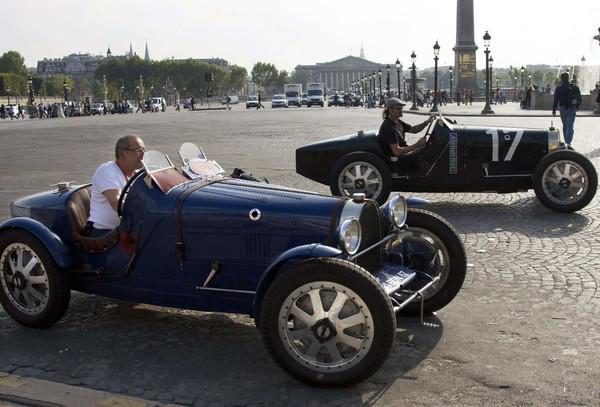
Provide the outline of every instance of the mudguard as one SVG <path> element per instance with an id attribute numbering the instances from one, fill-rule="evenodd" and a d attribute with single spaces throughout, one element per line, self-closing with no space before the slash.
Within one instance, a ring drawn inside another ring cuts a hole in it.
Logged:
<path id="1" fill-rule="evenodd" d="M 31 218 L 23 217 L 16 217 L 7 220 L 0 225 L 0 233 L 8 229 L 13 229 L 18 228 L 27 231 L 37 238 L 46 248 L 56 263 L 60 268 L 67 269 L 71 267 L 73 262 L 69 249 L 62 241 L 58 235 L 57 235 L 40 222 Z"/>
<path id="2" fill-rule="evenodd" d="M 281 269 L 283 265 L 292 260 L 303 260 L 311 258 L 328 257 L 336 257 L 343 253 L 340 249 L 320 244 L 312 244 L 299 246 L 288 250 L 277 257 L 266 270 L 259 281 L 256 292 L 253 304 L 254 316 L 256 319 L 256 325 L 259 326 L 258 315 L 260 315 L 260 307 L 264 294 Z"/>
<path id="3" fill-rule="evenodd" d="M 415 207 L 424 206 L 430 204 L 430 201 L 426 199 L 415 197 L 408 197 L 407 199 L 406 197 L 407 206 L 410 207 Z"/>

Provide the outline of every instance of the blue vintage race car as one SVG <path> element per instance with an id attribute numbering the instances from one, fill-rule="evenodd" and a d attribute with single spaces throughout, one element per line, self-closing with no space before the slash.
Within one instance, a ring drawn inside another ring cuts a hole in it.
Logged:
<path id="1" fill-rule="evenodd" d="M 11 205 L 12 218 L 0 224 L 0 301 L 7 313 L 24 326 L 48 328 L 66 313 L 72 290 L 135 302 L 197 310 L 248 314 L 254 317 L 269 352 L 278 364 L 296 378 L 312 384 L 349 385 L 368 378 L 383 364 L 394 342 L 397 312 L 416 315 L 441 309 L 457 295 L 465 279 L 466 261 L 463 244 L 447 221 L 434 214 L 412 205 L 399 195 L 382 206 L 358 193 L 352 198 L 331 197 L 269 184 L 227 177 L 216 162 L 208 160 L 198 147 L 186 142 L 179 151 L 185 165 L 177 170 L 167 156 L 155 150 L 145 153 L 144 168 L 128 181 L 119 200 L 120 227 L 106 235 L 93 239 L 82 234 L 89 212 L 90 186 L 60 183 L 57 189 L 15 200 Z"/>
<path id="2" fill-rule="evenodd" d="M 580 210 L 590 203 L 597 191 L 598 179 L 596 169 L 589 159 L 560 142 L 560 132 L 556 129 L 507 128 L 480 126 L 466 126 L 444 117 L 440 111 L 438 120 L 430 125 L 426 132 L 427 141 L 425 146 L 399 159 L 386 156 L 375 131 L 356 133 L 307 145 L 296 150 L 296 172 L 315 181 L 329 186 L 333 195 L 350 196 L 357 191 L 381 203 L 385 202 L 392 191 L 417 192 L 491 192 L 506 193 L 533 190 L 542 204 L 556 212 L 572 212 Z"/>

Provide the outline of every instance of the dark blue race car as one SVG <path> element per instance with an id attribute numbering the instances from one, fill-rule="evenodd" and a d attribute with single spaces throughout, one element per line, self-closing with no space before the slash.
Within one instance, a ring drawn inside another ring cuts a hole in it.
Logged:
<path id="1" fill-rule="evenodd" d="M 189 309 L 253 315 L 269 352 L 278 364 L 296 378 L 313 384 L 348 385 L 366 379 L 382 365 L 393 345 L 396 329 L 396 313 L 420 315 L 443 308 L 457 295 L 465 279 L 466 261 L 463 245 L 451 226 L 437 215 L 413 206 L 399 195 L 382 206 L 358 193 L 352 198 L 331 197 L 269 184 L 227 177 L 216 162 L 208 160 L 198 147 L 186 142 L 179 152 L 185 165 L 178 171 L 167 156 L 157 151 L 146 152 L 143 169 L 128 181 L 119 200 L 120 227 L 106 235 L 94 239 L 83 234 L 89 211 L 90 185 L 59 184 L 57 189 L 15 200 L 11 205 L 12 218 L 0 224 L 0 301 L 7 313 L 24 326 L 48 328 L 63 316 L 69 305 L 71 289 L 128 301 Z"/>
<path id="2" fill-rule="evenodd" d="M 596 169 L 588 158 L 561 143 L 559 131 L 553 128 L 548 129 L 508 128 L 460 125 L 442 116 L 440 111 L 439 119 L 426 130 L 427 143 L 424 147 L 409 154 L 401 159 L 386 156 L 375 131 L 357 133 L 307 145 L 296 150 L 296 172 L 315 181 L 329 186 L 333 195 L 348 196 L 358 192 L 383 204 L 388 198 L 391 191 L 418 192 L 491 192 L 506 193 L 533 190 L 542 204 L 556 212 L 573 212 L 584 208 L 595 197 L 598 181 Z"/>

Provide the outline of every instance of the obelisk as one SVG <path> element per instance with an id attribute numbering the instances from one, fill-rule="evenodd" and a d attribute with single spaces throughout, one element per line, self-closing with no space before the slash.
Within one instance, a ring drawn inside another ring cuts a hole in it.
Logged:
<path id="1" fill-rule="evenodd" d="M 454 66 L 456 91 L 461 93 L 461 99 L 465 89 L 472 90 L 474 95 L 479 94 L 476 78 L 477 73 L 476 68 L 476 51 L 478 48 L 474 41 L 474 13 L 473 0 L 457 0 L 456 46 L 452 49 L 455 51 L 455 62 Z"/>

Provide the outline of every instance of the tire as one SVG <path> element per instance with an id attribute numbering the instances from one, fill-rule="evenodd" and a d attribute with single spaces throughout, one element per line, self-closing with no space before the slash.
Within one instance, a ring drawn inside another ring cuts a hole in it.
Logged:
<path id="1" fill-rule="evenodd" d="M 461 289 L 466 275 L 466 254 L 462 242 L 453 227 L 444 219 L 438 215 L 422 209 L 409 208 L 406 223 L 409 235 L 402 234 L 401 238 L 391 243 L 390 250 L 393 254 L 402 255 L 405 265 L 433 277 L 441 274 L 441 280 L 424 292 L 424 313 L 429 314 L 442 308 L 452 301 Z M 421 302 L 416 300 L 400 311 L 401 315 L 415 316 L 420 314 Z M 407 288 L 416 290 L 430 279 L 417 275 L 417 279 Z"/>
<path id="2" fill-rule="evenodd" d="M 568 150 L 560 150 L 547 155 L 536 166 L 533 177 L 533 184 L 535 193 L 540 202 L 548 208 L 557 212 L 565 213 L 578 211 L 588 205 L 596 194 L 598 181 L 597 173 L 592 163 L 584 156 L 574 151 Z"/>
<path id="3" fill-rule="evenodd" d="M 43 244 L 36 238 L 27 232 L 13 229 L 0 234 L 0 302 L 8 314 L 20 324 L 34 328 L 45 328 L 49 327 L 59 320 L 65 313 L 68 307 L 70 299 L 69 279 L 67 273 L 59 269 Z"/>
<path id="4" fill-rule="evenodd" d="M 386 202 L 391 191 L 391 174 L 388 165 L 380 158 L 372 153 L 362 152 L 356 152 L 348 154 L 337 161 L 332 170 L 330 177 L 330 189 L 332 194 L 338 196 L 346 196 L 351 197 L 353 193 L 364 193 L 367 198 L 375 200 L 381 205 Z"/>
<path id="5" fill-rule="evenodd" d="M 383 289 L 367 271 L 351 262 L 329 258 L 320 258 L 296 263 L 287 267 L 277 276 L 265 294 L 260 308 L 260 328 L 267 351 L 279 366 L 294 377 L 309 384 L 321 386 L 348 386 L 366 379 L 379 369 L 386 359 L 394 342 L 396 325 L 392 304 Z M 329 315 L 336 303 L 341 310 Z M 318 306 L 320 314 L 316 312 Z"/>

